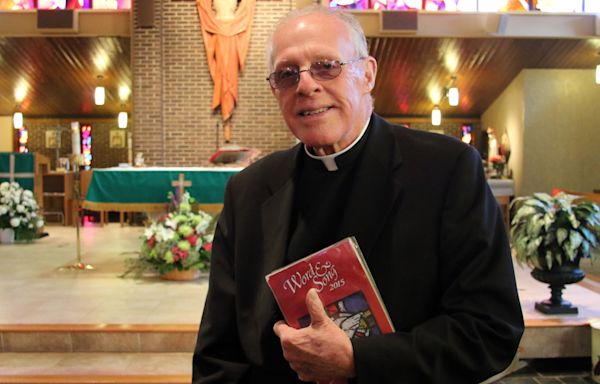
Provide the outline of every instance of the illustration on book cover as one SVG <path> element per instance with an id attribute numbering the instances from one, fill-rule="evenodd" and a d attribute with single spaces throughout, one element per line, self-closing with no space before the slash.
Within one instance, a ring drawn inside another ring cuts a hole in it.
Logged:
<path id="1" fill-rule="evenodd" d="M 368 336 L 381 334 L 380 330 L 367 301 L 362 291 L 358 291 L 334 303 L 324 306 L 329 317 L 351 338 Z M 310 316 L 306 315 L 298 319 L 302 328 L 310 325 Z"/>

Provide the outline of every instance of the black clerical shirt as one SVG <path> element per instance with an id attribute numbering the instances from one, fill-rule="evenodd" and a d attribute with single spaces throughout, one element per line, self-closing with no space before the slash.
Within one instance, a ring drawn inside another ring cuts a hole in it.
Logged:
<path id="1" fill-rule="evenodd" d="M 350 150 L 334 158 L 338 169 L 334 171 L 328 170 L 322 160 L 310 157 L 303 151 L 300 157 L 295 177 L 296 189 L 288 249 L 287 256 L 288 261 L 294 261 L 313 253 L 340 240 L 343 236 L 338 231 L 342 217 L 354 184 L 354 176 L 357 164 L 360 160 L 361 154 L 368 138 L 369 130 L 367 129 L 360 140 Z"/>

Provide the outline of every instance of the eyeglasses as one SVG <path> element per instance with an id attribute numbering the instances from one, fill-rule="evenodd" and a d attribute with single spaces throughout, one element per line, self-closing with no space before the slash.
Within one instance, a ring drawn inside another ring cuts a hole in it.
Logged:
<path id="1" fill-rule="evenodd" d="M 322 81 L 334 79 L 339 76 L 342 70 L 342 66 L 366 59 L 364 57 L 360 57 L 355 59 L 343 62 L 338 60 L 322 60 L 312 63 L 308 69 L 300 69 L 297 65 L 285 67 L 270 74 L 267 80 L 273 89 L 282 89 L 291 87 L 299 83 L 301 72 L 310 72 L 313 79 Z"/>

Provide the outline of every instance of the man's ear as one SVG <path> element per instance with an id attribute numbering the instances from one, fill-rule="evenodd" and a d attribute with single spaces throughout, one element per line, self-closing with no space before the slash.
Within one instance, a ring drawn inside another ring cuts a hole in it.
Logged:
<path id="1" fill-rule="evenodd" d="M 371 56 L 368 56 L 365 60 L 365 75 L 364 73 L 366 83 L 368 87 L 368 92 L 369 92 L 374 88 L 377 71 L 377 62 L 375 58 Z"/>

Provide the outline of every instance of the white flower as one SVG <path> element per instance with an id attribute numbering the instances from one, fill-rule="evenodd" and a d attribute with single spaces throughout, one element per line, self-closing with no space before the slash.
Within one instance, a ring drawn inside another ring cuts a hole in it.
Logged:
<path id="1" fill-rule="evenodd" d="M 154 223 L 149 227 L 147 227 L 144 231 L 144 236 L 146 240 L 148 240 L 154 236 L 156 231 L 156 226 Z"/>
<path id="2" fill-rule="evenodd" d="M 15 228 L 19 226 L 21 222 L 21 218 L 17 217 L 15 217 L 10 220 L 10 225 Z"/>
<path id="3" fill-rule="evenodd" d="M 4 205 L 0 205 L 0 215 L 5 215 L 8 211 L 8 206 Z"/>
<path id="4" fill-rule="evenodd" d="M 158 242 L 169 241 L 174 240 L 176 236 L 176 232 L 172 229 L 163 227 L 159 227 L 156 234 L 156 239 Z"/>
<path id="5" fill-rule="evenodd" d="M 24 206 L 20 204 L 16 206 L 16 210 L 18 213 L 22 213 L 25 212 L 25 206 Z"/>
<path id="6" fill-rule="evenodd" d="M 43 227 L 44 225 L 44 221 L 42 219 L 38 219 L 36 223 L 36 227 L 39 228 Z"/>
<path id="7" fill-rule="evenodd" d="M 165 221 L 164 226 L 168 228 L 175 229 L 177 228 L 177 221 L 169 215 L 169 216 Z"/>

